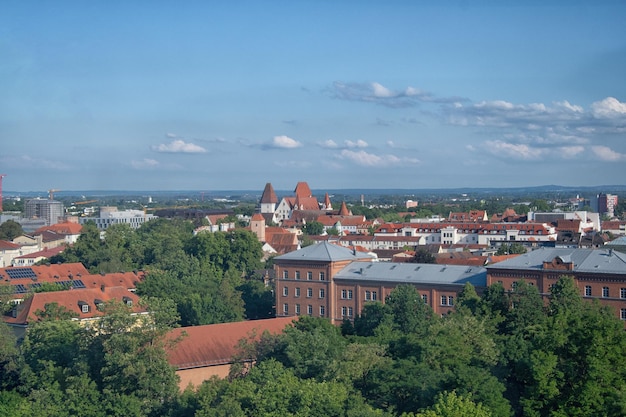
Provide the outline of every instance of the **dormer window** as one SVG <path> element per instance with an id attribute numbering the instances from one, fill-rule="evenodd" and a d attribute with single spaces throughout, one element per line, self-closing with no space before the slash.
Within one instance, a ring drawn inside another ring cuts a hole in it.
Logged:
<path id="1" fill-rule="evenodd" d="M 129 297 L 123 297 L 123 300 L 124 304 L 125 304 L 130 307 L 131 305 L 132 307 L 133 302 L 131 298 Z"/>
<path id="2" fill-rule="evenodd" d="M 79 301 L 78 304 L 79 307 L 82 313 L 89 313 L 90 310 L 89 305 L 89 304 L 83 301 Z"/>

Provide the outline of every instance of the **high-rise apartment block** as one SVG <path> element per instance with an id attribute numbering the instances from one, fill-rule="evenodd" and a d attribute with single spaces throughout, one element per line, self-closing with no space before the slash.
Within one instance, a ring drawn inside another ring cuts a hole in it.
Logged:
<path id="1" fill-rule="evenodd" d="M 25 206 L 25 217 L 28 219 L 45 219 L 47 226 L 56 224 L 63 220 L 64 214 L 64 207 L 62 202 L 48 199 L 37 198 L 26 201 Z"/>

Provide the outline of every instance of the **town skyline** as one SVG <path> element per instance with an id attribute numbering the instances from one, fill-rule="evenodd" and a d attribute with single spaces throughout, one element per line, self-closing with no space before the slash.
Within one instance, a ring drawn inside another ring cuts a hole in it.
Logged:
<path id="1" fill-rule="evenodd" d="M 69 1 L 51 5 L 27 1 L 1 4 L 0 127 L 0 174 L 6 174 L 4 190 L 257 190 L 270 181 L 277 190 L 291 190 L 297 181 L 307 181 L 316 189 L 437 189 L 531 187 L 557 184 L 566 187 L 592 187 L 623 183 L 626 161 L 626 87 L 622 78 L 626 70 L 626 3 L 563 2 L 504 5 L 491 2 L 440 4 L 432 2 L 282 3 L 188 4 L 186 8 L 167 3 L 89 4 Z"/>

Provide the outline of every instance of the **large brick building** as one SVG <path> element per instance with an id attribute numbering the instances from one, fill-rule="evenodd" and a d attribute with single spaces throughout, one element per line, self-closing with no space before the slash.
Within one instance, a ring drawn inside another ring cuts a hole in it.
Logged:
<path id="1" fill-rule="evenodd" d="M 410 284 L 414 286 L 424 301 L 429 304 L 436 314 L 445 314 L 453 309 L 456 297 L 467 282 L 471 283 L 480 294 L 486 286 L 499 282 L 509 291 L 522 279 L 537 287 L 541 296 L 550 297 L 550 287 L 562 276 L 573 276 L 582 296 L 587 300 L 598 299 L 602 304 L 611 306 L 622 320 L 626 320 L 626 254 L 611 250 L 543 248 L 485 267 L 431 264 L 379 262 L 367 255 L 325 241 L 275 258 L 276 284 L 276 316 L 312 315 L 318 317 L 328 317 L 335 325 L 345 319 L 352 319 L 360 313 L 365 303 L 375 301 L 383 302 L 392 290 L 400 284 Z"/>
<path id="2" fill-rule="evenodd" d="M 486 270 L 481 267 L 455 266 L 430 264 L 418 264 L 383 262 L 376 262 L 371 256 L 326 242 L 321 242 L 287 254 L 274 258 L 276 275 L 276 308 L 277 316 L 309 315 L 317 317 L 328 317 L 335 325 L 346 319 L 352 319 L 359 314 L 365 303 L 378 301 L 382 303 L 392 290 L 400 284 L 410 284 L 415 286 L 423 300 L 438 314 L 445 314 L 454 308 L 454 301 L 458 293 L 468 281 L 480 290 L 486 286 Z"/>
<path id="3" fill-rule="evenodd" d="M 570 276 L 574 278 L 582 296 L 589 300 L 598 299 L 602 304 L 611 306 L 622 320 L 626 320 L 626 255 L 610 249 L 582 249 L 542 248 L 487 267 L 487 286 L 498 282 L 502 284 L 505 289 L 511 289 L 515 286 L 517 281 L 523 280 L 537 287 L 541 296 L 550 297 L 550 287 L 562 276 Z"/>

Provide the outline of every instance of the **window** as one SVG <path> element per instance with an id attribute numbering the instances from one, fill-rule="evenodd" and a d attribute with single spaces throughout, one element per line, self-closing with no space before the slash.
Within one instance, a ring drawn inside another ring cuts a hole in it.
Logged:
<path id="1" fill-rule="evenodd" d="M 285 270 L 283 272 L 283 279 L 288 279 L 288 272 L 289 271 Z"/>
<path id="2" fill-rule="evenodd" d="M 289 306 L 286 302 L 284 305 L 283 303 L 283 312 L 284 314 L 288 314 L 289 310 Z"/>
<path id="3" fill-rule="evenodd" d="M 347 307 L 342 307 L 341 312 L 342 310 L 342 317 L 345 317 L 347 314 Z"/>
<path id="4" fill-rule="evenodd" d="M 295 271 L 295 278 L 296 280 L 300 280 L 300 271 Z"/>
<path id="5" fill-rule="evenodd" d="M 453 306 L 454 304 L 454 298 L 453 296 L 449 296 L 448 299 L 448 304 L 449 306 Z"/>
<path id="6" fill-rule="evenodd" d="M 377 293 L 376 291 L 372 291 L 372 300 L 375 301 L 377 300 Z"/>
<path id="7" fill-rule="evenodd" d="M 319 280 L 321 281 L 325 281 L 325 273 L 323 272 L 319 272 Z"/>
<path id="8" fill-rule="evenodd" d="M 300 304 L 295 304 L 295 313 L 298 315 L 300 315 L 301 311 L 300 308 Z"/>
<path id="9" fill-rule="evenodd" d="M 82 313 L 88 313 L 89 311 L 89 305 L 85 303 L 81 305 L 81 309 Z"/>
<path id="10" fill-rule="evenodd" d="M 311 298 L 313 294 L 313 289 L 311 288 L 307 288 L 307 298 Z"/>
<path id="11" fill-rule="evenodd" d="M 622 308 L 620 312 L 620 316 L 621 320 L 626 320 L 626 308 Z"/>
<path id="12" fill-rule="evenodd" d="M 299 288 L 295 288 L 295 297 L 300 297 L 300 288 L 298 287 Z"/>
<path id="13" fill-rule="evenodd" d="M 609 287 L 603 287 L 602 290 L 602 297 L 609 297 Z"/>
<path id="14" fill-rule="evenodd" d="M 445 306 L 446 304 L 447 306 L 447 296 L 441 296 L 441 305 Z"/>
<path id="15" fill-rule="evenodd" d="M 313 274 L 311 271 L 308 271 L 307 274 L 307 280 L 312 280 Z"/>
<path id="16" fill-rule="evenodd" d="M 592 287 L 588 285 L 586 287 L 585 285 L 584 295 L 588 297 L 592 296 Z"/>
<path id="17" fill-rule="evenodd" d="M 324 317 L 325 315 L 325 306 L 320 306 L 319 309 L 320 317 Z"/>
<path id="18" fill-rule="evenodd" d="M 347 289 L 346 291 L 345 289 L 341 291 L 341 297 L 342 299 L 346 299 L 347 297 Z"/>
<path id="19" fill-rule="evenodd" d="M 286 287 L 283 287 L 283 296 L 286 296 L 284 297 L 288 296 L 288 287 L 284 286 Z"/>
<path id="20" fill-rule="evenodd" d="M 620 291 L 620 298 L 626 298 L 626 288 L 621 288 Z"/>
<path id="21" fill-rule="evenodd" d="M 427 294 L 423 294 L 422 297 L 422 301 L 423 299 L 424 304 L 428 304 L 428 296 Z"/>
<path id="22" fill-rule="evenodd" d="M 319 298 L 321 299 L 325 298 L 325 291 L 324 289 L 320 289 L 319 292 Z"/>
<path id="23" fill-rule="evenodd" d="M 347 290 L 347 299 L 352 299 L 353 297 L 353 290 Z"/>
<path id="24" fill-rule="evenodd" d="M 367 301 L 371 300 L 371 292 L 369 291 L 365 291 L 365 300 Z"/>
<path id="25" fill-rule="evenodd" d="M 352 307 L 348 307 L 348 316 L 351 317 L 353 316 L 353 309 Z"/>
<path id="26" fill-rule="evenodd" d="M 307 313 L 308 315 L 312 315 L 313 313 L 313 307 L 312 305 L 308 305 L 307 308 Z"/>

